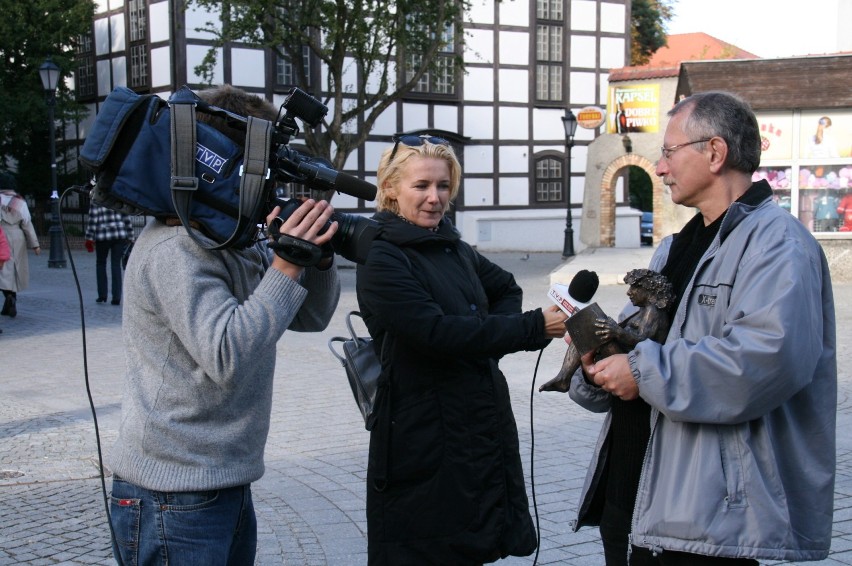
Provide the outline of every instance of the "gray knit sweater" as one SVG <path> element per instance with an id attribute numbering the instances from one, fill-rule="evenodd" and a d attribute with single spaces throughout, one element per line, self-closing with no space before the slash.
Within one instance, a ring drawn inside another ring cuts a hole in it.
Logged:
<path id="1" fill-rule="evenodd" d="M 247 484 L 260 478 L 264 473 L 263 454 L 269 427 L 277 342 L 288 328 L 297 331 L 322 331 L 327 325 L 339 300 L 340 286 L 334 267 L 324 272 L 308 267 L 299 284 L 275 269 L 267 269 L 271 262 L 263 244 L 244 250 L 207 251 L 192 240 L 183 227 L 171 227 L 155 220 L 145 228 L 135 244 L 125 275 L 123 325 L 127 370 L 119 436 L 107 460 L 113 472 L 129 482 L 157 491 L 201 491 Z"/>

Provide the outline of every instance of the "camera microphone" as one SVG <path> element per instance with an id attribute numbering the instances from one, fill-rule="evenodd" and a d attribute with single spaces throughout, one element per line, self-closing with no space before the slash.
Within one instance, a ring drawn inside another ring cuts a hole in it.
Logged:
<path id="1" fill-rule="evenodd" d="M 599 286 L 599 280 L 598 276 L 595 272 L 583 269 L 577 272 L 568 286 L 560 284 L 553 284 L 549 290 L 548 295 L 553 302 L 566 314 L 570 317 L 587 305 L 594 295 Z"/>
<path id="2" fill-rule="evenodd" d="M 318 165 L 305 161 L 300 161 L 296 168 L 299 174 L 303 176 L 303 183 L 316 190 L 335 190 L 368 201 L 376 200 L 377 187 L 371 183 L 322 165 Z"/>
<path id="3" fill-rule="evenodd" d="M 327 191 L 338 191 L 368 201 L 376 200 L 377 186 L 353 176 L 335 170 L 325 158 L 307 156 L 286 146 L 282 146 L 277 153 L 277 158 L 280 172 L 284 174 L 287 180 L 303 184 L 314 190 Z"/>

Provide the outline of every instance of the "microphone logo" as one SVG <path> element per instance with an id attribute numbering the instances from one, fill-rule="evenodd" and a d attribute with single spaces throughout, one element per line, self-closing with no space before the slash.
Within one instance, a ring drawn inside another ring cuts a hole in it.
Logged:
<path id="1" fill-rule="evenodd" d="M 561 284 L 553 284 L 548 293 L 549 298 L 564 312 L 570 317 L 586 306 L 597 290 L 599 285 L 599 279 L 596 273 L 585 269 L 578 272 L 573 278 L 570 285 L 566 286 Z"/>

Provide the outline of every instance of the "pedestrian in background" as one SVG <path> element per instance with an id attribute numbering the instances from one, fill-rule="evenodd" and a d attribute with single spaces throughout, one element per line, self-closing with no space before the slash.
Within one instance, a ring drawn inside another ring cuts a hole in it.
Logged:
<path id="1" fill-rule="evenodd" d="M 0 288 L 4 296 L 4 302 L 0 314 L 14 318 L 17 314 L 17 292 L 27 289 L 29 282 L 28 248 L 32 248 L 36 255 L 40 254 L 41 248 L 31 220 L 31 215 L 25 199 L 11 188 L 5 186 L 0 192 L 0 226 L 5 234 L 11 249 L 11 259 L 5 263 L 0 271 Z"/>
<path id="2" fill-rule="evenodd" d="M 86 247 L 89 253 L 96 252 L 97 303 L 106 303 L 109 289 L 108 285 L 106 265 L 108 256 L 110 261 L 111 268 L 112 298 L 111 305 L 117 305 L 121 304 L 122 288 L 122 268 L 121 263 L 122 257 L 129 243 L 133 241 L 133 230 L 132 221 L 130 216 L 96 204 L 92 200 L 90 204 L 87 225 L 85 233 L 86 241 Z"/>
<path id="3" fill-rule="evenodd" d="M 0 270 L 5 263 L 11 259 L 11 250 L 4 232 L 0 227 Z M 2 333 L 2 329 L 0 329 L 0 333 Z"/>
<path id="4" fill-rule="evenodd" d="M 581 369 L 574 374 L 569 395 L 583 407 L 607 414 L 581 496 L 577 526 L 599 524 L 608 564 L 654 564 L 666 566 L 757 565 L 759 560 L 805 561 L 826 559 L 831 544 L 836 452 L 837 378 L 835 312 L 829 269 L 822 248 L 805 226 L 775 203 L 767 181 L 751 182 L 760 161 L 761 136 L 755 115 L 745 102 L 727 92 L 706 92 L 681 100 L 671 111 L 656 172 L 671 191 L 673 202 L 700 210 L 679 232 L 662 241 L 649 265 L 670 279 L 675 296 L 671 307 L 672 325 L 663 344 L 646 339 L 627 354 L 617 354 L 596 362 L 584 354 Z M 620 425 L 612 409 L 615 403 L 640 399 L 649 406 L 647 413 Z M 608 549 L 622 548 L 614 557 Z"/>

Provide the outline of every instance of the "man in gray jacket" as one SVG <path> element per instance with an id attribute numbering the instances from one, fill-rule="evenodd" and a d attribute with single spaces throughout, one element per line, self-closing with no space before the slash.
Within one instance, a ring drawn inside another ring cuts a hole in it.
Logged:
<path id="1" fill-rule="evenodd" d="M 277 343 L 286 330 L 317 331 L 325 329 L 339 300 L 340 284 L 330 256 L 315 267 L 304 268 L 270 253 L 264 241 L 243 249 L 210 250 L 196 243 L 176 218 L 150 222 L 139 236 L 126 269 L 123 320 L 127 368 L 119 436 L 107 460 L 112 471 L 111 519 L 115 537 L 114 553 L 122 564 L 167 564 L 242 565 L 255 563 L 257 536 L 250 484 L 264 475 L 263 454 L 269 428 Z M 322 246 L 328 242 L 337 229 L 337 222 L 321 235 L 334 210 L 327 202 L 307 200 L 282 225 L 279 232 Z M 227 85 L 199 93 L 208 103 L 238 113 L 274 121 L 277 113 L 270 103 Z M 244 133 L 225 130 L 239 144 L 244 144 Z"/>
<path id="2" fill-rule="evenodd" d="M 751 182 L 759 163 L 761 143 L 757 120 L 747 104 L 729 93 L 707 92 L 683 99 L 672 110 L 656 172 L 671 189 L 673 201 L 701 211 L 677 234 L 663 241 L 649 266 L 670 278 L 675 294 L 671 328 L 664 344 L 645 339 L 627 354 L 611 356 L 595 363 L 589 354 L 571 381 L 570 397 L 588 409 L 608 413 L 586 481 L 575 528 L 600 521 L 605 483 L 632 473 L 636 475 L 625 529 L 633 556 L 645 564 L 682 565 L 757 564 L 757 559 L 801 561 L 825 559 L 831 540 L 835 468 L 836 362 L 835 312 L 828 266 L 820 245 L 797 219 L 776 205 L 766 181 Z M 611 403 L 641 399 L 650 406 L 648 429 L 635 466 L 623 466 L 610 441 L 631 435 L 613 425 Z"/>

